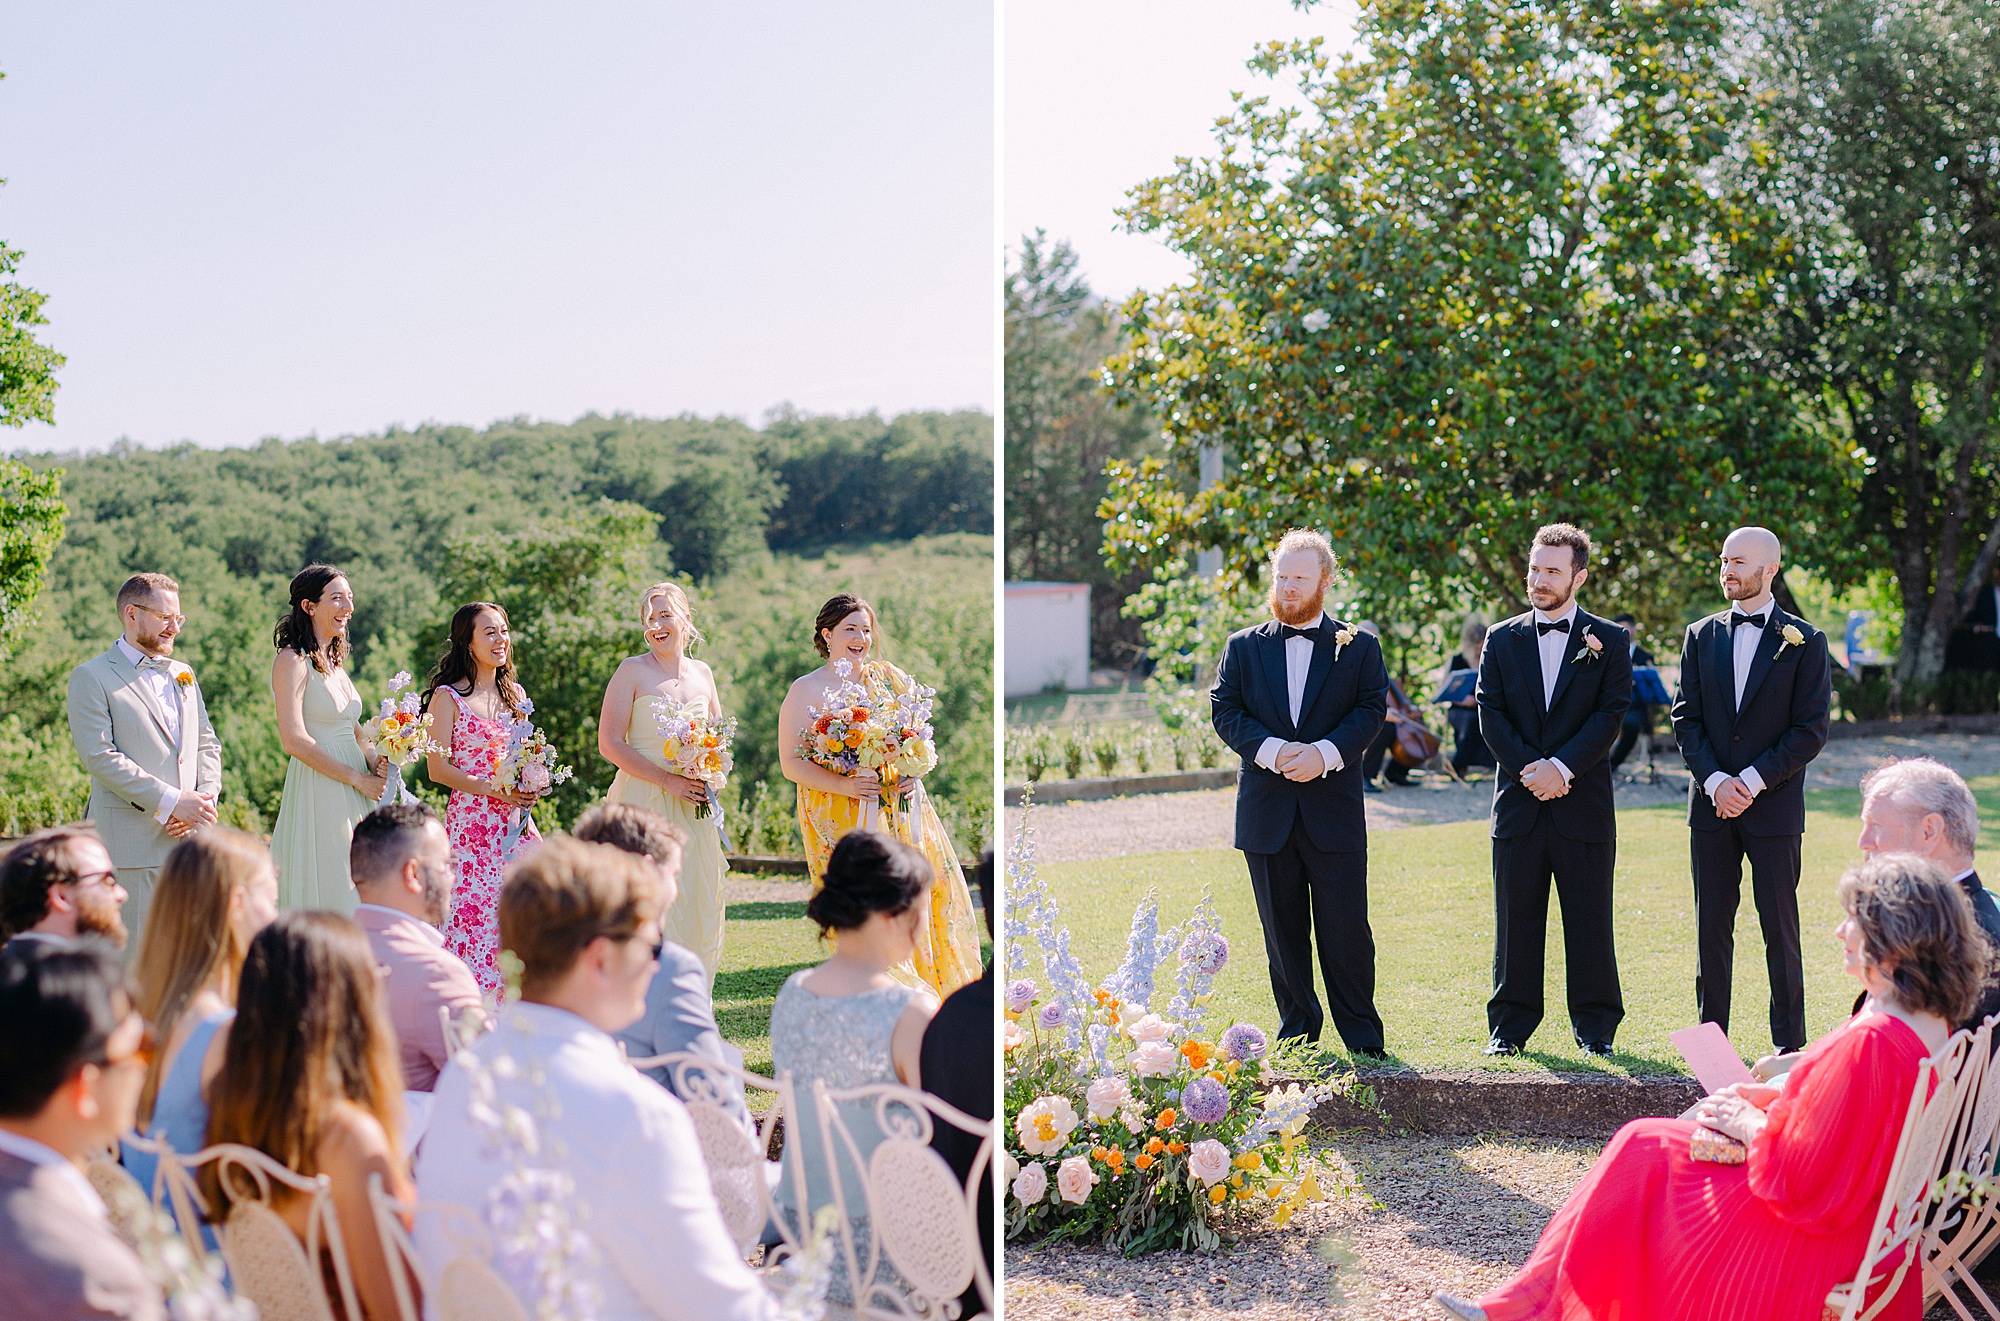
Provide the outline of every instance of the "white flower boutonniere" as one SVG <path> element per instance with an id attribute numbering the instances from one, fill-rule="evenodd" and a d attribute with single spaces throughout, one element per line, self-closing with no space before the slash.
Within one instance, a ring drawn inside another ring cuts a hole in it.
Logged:
<path id="1" fill-rule="evenodd" d="M 1787 646 L 1793 646 L 1802 647 L 1805 640 L 1803 633 L 1797 626 L 1790 624 L 1785 624 L 1780 631 L 1782 642 L 1774 656 L 1781 655 Z"/>
<path id="2" fill-rule="evenodd" d="M 1587 661 L 1594 662 L 1600 660 L 1603 648 L 1602 642 L 1593 635 L 1590 626 L 1586 626 L 1582 632 L 1581 639 L 1586 648 L 1573 659 L 1572 664 Z"/>
<path id="3" fill-rule="evenodd" d="M 1352 626 L 1344 626 L 1333 635 L 1336 645 L 1335 661 L 1337 662 L 1345 646 L 1351 644 L 1357 636 L 1357 630 Z"/>

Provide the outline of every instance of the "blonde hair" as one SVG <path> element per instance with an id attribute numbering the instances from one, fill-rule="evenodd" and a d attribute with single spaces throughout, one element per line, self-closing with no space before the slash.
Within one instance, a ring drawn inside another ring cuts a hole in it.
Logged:
<path id="1" fill-rule="evenodd" d="M 663 581 L 652 584 L 643 591 L 639 603 L 638 616 L 643 631 L 645 627 L 651 601 L 657 596 L 667 597 L 669 612 L 685 621 L 688 648 L 702 641 L 704 636 L 694 622 L 691 602 L 684 588 L 680 584 L 670 581 Z"/>
<path id="2" fill-rule="evenodd" d="M 557 833 L 506 869 L 498 906 L 499 943 L 521 960 L 523 995 L 537 994 L 566 976 L 595 938 L 629 939 L 664 910 L 662 884 L 656 867 L 647 859 L 608 844 L 590 843 Z"/>
<path id="3" fill-rule="evenodd" d="M 1321 533 L 1306 529 L 1293 529 L 1286 531 L 1273 548 L 1268 560 L 1274 572 L 1277 564 L 1285 555 L 1298 551 L 1310 551 L 1320 563 L 1322 580 L 1328 579 L 1336 571 L 1337 559 L 1327 538 Z"/>
<path id="4" fill-rule="evenodd" d="M 194 997 L 221 974 L 223 997 L 233 1004 L 247 951 L 228 918 L 232 896 L 273 866 L 269 852 L 255 837 L 214 824 L 179 842 L 168 854 L 156 881 L 155 902 L 149 907 L 136 961 L 136 1008 L 153 1027 L 162 1046 L 171 1042 L 181 1019 Z M 150 1120 L 168 1054 L 162 1048 L 150 1064 L 139 1099 L 138 1122 L 142 1129 Z"/>

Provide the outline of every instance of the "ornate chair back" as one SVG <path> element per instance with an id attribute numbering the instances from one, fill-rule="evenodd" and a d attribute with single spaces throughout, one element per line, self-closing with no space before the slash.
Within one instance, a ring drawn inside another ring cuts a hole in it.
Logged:
<path id="1" fill-rule="evenodd" d="M 100 1154 L 89 1160 L 84 1167 L 85 1176 L 106 1205 L 112 1227 L 128 1245 L 136 1247 L 139 1242 L 139 1229 L 127 1212 L 135 1193 L 141 1203 L 148 1200 L 146 1191 L 132 1174 L 119 1164 L 113 1156 Z"/>
<path id="2" fill-rule="evenodd" d="M 208 1211 L 194 1179 L 202 1166 L 213 1165 L 217 1182 L 229 1192 L 232 1205 L 219 1235 L 235 1294 L 257 1304 L 262 1321 L 335 1321 L 321 1262 L 329 1262 L 343 1317 L 362 1316 L 332 1199 L 330 1180 L 323 1174 L 309 1178 L 293 1172 L 259 1150 L 236 1144 L 220 1144 L 186 1157 L 162 1156 L 161 1166 L 170 1196 Z M 307 1198 L 304 1243 L 273 1204 L 289 1195 Z"/>
<path id="3" fill-rule="evenodd" d="M 1961 1107 L 1933 1193 L 1934 1207 L 1925 1225 L 1922 1246 L 1927 1305 L 1943 1294 L 1957 1313 L 1969 1321 L 1971 1315 L 1953 1292 L 1953 1285 L 1962 1285 L 1993 1318 L 2000 1318 L 2000 1309 L 1971 1273 L 2000 1239 L 2000 1190 L 1994 1179 L 1996 1156 L 2000 1156 L 2000 1062 L 1993 1059 L 1994 1037 L 2000 1014 L 1995 1014 L 1973 1031 L 1960 1077 Z"/>
<path id="4" fill-rule="evenodd" d="M 491 1239 L 479 1217 L 468 1208 L 444 1203 L 406 1203 L 387 1194 L 378 1175 L 370 1175 L 368 1191 L 373 1218 L 387 1261 L 404 1269 L 392 1270 L 400 1321 L 423 1321 L 423 1311 L 409 1281 L 417 1281 L 436 1321 L 529 1321 L 511 1289 L 491 1266 Z M 455 1251 L 436 1280 L 426 1275 L 407 1225 L 421 1218 L 432 1222 L 453 1243 Z"/>

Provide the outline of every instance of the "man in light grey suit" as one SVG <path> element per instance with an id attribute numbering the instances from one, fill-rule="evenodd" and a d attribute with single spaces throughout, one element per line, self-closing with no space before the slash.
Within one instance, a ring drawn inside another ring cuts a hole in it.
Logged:
<path id="1" fill-rule="evenodd" d="M 136 948 L 157 872 L 174 841 L 196 827 L 215 821 L 221 769 L 220 747 L 191 667 L 172 659 L 173 644 L 186 621 L 180 613 L 178 584 L 165 574 L 141 573 L 128 578 L 116 596 L 124 634 L 104 653 L 76 667 L 69 677 L 67 709 L 72 739 L 92 781 L 88 810 L 111 856 L 119 885 L 129 894 L 123 917 Z"/>

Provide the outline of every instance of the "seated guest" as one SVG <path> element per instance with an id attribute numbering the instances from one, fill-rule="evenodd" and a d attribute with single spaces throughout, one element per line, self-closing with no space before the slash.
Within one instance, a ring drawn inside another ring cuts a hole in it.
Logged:
<path id="1" fill-rule="evenodd" d="M 169 853 L 158 874 L 136 965 L 137 1005 L 161 1043 L 140 1092 L 137 1125 L 141 1132 L 185 1155 L 203 1147 L 208 1121 L 206 1094 L 223 1061 L 242 968 L 251 940 L 277 916 L 277 881 L 268 849 L 256 839 L 223 826 L 208 826 L 179 841 Z M 153 1190 L 158 1158 L 127 1146 L 123 1163 L 148 1192 Z"/>
<path id="2" fill-rule="evenodd" d="M 1689 1119 L 1641 1119 L 1625 1125 L 1550 1223 L 1522 1271 L 1474 1304 L 1439 1294 L 1436 1301 L 1453 1316 L 1497 1320 L 1546 1316 L 1620 1316 L 1660 1321 L 1819 1317 L 1830 1289 L 1853 1276 L 1896 1152 L 1918 1066 L 1968 1013 L 1992 958 L 1963 892 L 1928 860 L 1894 854 L 1865 862 L 1842 877 L 1839 893 L 1846 916 L 1837 929 L 1847 969 L 1867 993 L 1863 1010 L 1807 1048 L 1784 1089 L 1759 1083 L 1736 1085 L 1704 1100 Z M 1729 1165 L 1692 1157 L 1696 1129 L 1713 1130 L 1747 1145 L 1747 1161 Z M 1882 1315 L 1912 1321 L 1920 1314 L 1924 1283 L 1913 1265 Z"/>
<path id="3" fill-rule="evenodd" d="M 992 964 L 989 959 L 980 978 L 961 987 L 946 998 L 924 1032 L 920 1055 L 920 1068 L 923 1088 L 973 1118 L 992 1121 L 994 1082 L 994 1006 Z M 976 1137 L 950 1124 L 936 1124 L 931 1145 L 946 1159 L 962 1183 L 967 1180 L 980 1143 Z M 991 1165 L 981 1175 L 978 1198 L 980 1239 L 990 1275 L 994 1242 L 992 1218 Z M 977 866 L 976 879 L 989 935 L 994 925 L 994 863 L 989 850 Z M 974 1316 L 982 1309 L 975 1287 L 962 1297 L 963 1316 Z"/>
<path id="4" fill-rule="evenodd" d="M 844 1154 L 821 1151 L 811 1085 L 816 1080 L 841 1089 L 888 1082 L 920 1087 L 923 1036 L 938 1006 L 928 989 L 899 980 L 895 972 L 912 957 L 924 921 L 934 869 L 922 853 L 886 834 L 858 829 L 843 837 L 832 850 L 822 886 L 808 900 L 807 915 L 833 943 L 833 954 L 824 963 L 789 976 L 776 998 L 769 1027 L 775 1073 L 791 1082 L 796 1111 L 787 1117 L 787 1142 L 798 1140 L 809 1202 L 806 1215 L 798 1215 L 796 1180 L 788 1174 L 776 1192 L 780 1209 L 803 1225 L 820 1206 L 833 1204 L 832 1178 L 838 1166 L 858 1245 L 867 1239 L 859 1174 Z M 840 1112 L 863 1165 L 883 1138 L 872 1105 L 848 1104 Z M 844 1262 L 838 1253 L 828 1299 L 843 1304 L 852 1300 Z"/>
<path id="5" fill-rule="evenodd" d="M 648 986 L 645 1012 L 637 1021 L 613 1035 L 625 1045 L 628 1058 L 638 1059 L 686 1051 L 725 1064 L 741 1064 L 740 1059 L 731 1059 L 717 1027 L 706 973 L 698 955 L 671 941 L 663 941 L 657 955 L 659 966 Z M 607 803 L 591 807 L 576 821 L 576 839 L 603 844 L 646 858 L 659 874 L 662 912 L 671 907 L 677 896 L 683 834 L 679 827 L 659 814 L 631 804 Z M 748 1127 L 751 1123 L 740 1082 L 730 1077 L 726 1090 L 730 1112 Z M 660 1065 L 645 1072 L 678 1095 L 669 1068 Z"/>
<path id="6" fill-rule="evenodd" d="M 0 1271 L 6 1316 L 28 1318 L 122 1318 L 131 1321 L 166 1321 L 162 1293 L 107 1219 L 106 1208 L 78 1167 L 130 1126 L 147 1067 L 147 1028 L 124 990 L 118 954 L 100 939 L 74 942 L 15 941 L 0 953 Z"/>
<path id="7" fill-rule="evenodd" d="M 661 895 L 658 869 L 623 851 L 557 834 L 507 867 L 499 902 L 499 943 L 521 963 L 521 999 L 502 1009 L 496 1029 L 470 1048 L 477 1079 L 461 1055 L 440 1075 L 429 1133 L 419 1157 L 418 1180 L 424 1201 L 456 1204 L 480 1215 L 519 1202 L 513 1158 L 474 1119 L 494 1104 L 476 1091 L 490 1081 L 500 1103 L 543 1115 L 537 1147 L 546 1161 L 554 1151 L 575 1186 L 568 1200 L 587 1215 L 582 1225 L 593 1250 L 588 1263 L 572 1268 L 574 1282 L 594 1290 L 599 1321 L 748 1321 L 775 1316 L 775 1301 L 737 1252 L 719 1212 L 696 1133 L 681 1101 L 626 1065 L 612 1036 L 642 1016 L 660 934 Z M 426 1273 L 439 1273 L 457 1254 L 451 1226 L 422 1218 L 417 1227 L 417 1247 Z M 539 1300 L 522 1292 L 520 1300 L 528 1315 L 540 1315 Z"/>
<path id="8" fill-rule="evenodd" d="M 251 940 L 221 1070 L 211 1085 L 208 1144 L 233 1143 L 254 1147 L 301 1176 L 326 1175 L 363 1316 L 343 1321 L 394 1321 L 399 1315 L 391 1272 L 402 1267 L 386 1257 L 368 1200 L 368 1178 L 378 1174 L 387 1193 L 405 1201 L 415 1197 L 398 1144 L 402 1110 L 400 1074 L 377 967 L 366 937 L 351 919 L 327 911 L 294 911 L 281 914 Z M 305 1197 L 280 1193 L 272 1208 L 304 1239 L 307 1228 Z M 225 1223 L 234 1189 L 219 1184 L 212 1166 L 204 1168 L 204 1184 L 217 1219 Z M 328 1289 L 338 1312 L 338 1290 Z"/>
<path id="9" fill-rule="evenodd" d="M 377 963 L 387 970 L 385 986 L 391 1023 L 398 1043 L 404 1088 L 416 1093 L 430 1093 L 451 1051 L 441 1010 L 456 1024 L 469 1011 L 484 1012 L 478 984 L 467 965 L 445 946 L 442 930 L 449 917 L 455 875 L 448 832 L 432 810 L 418 803 L 379 806 L 356 823 L 349 847 L 350 872 L 359 899 L 353 917 L 365 932 Z"/>
<path id="10" fill-rule="evenodd" d="M 1451 767 L 1462 779 L 1468 770 L 1476 767 L 1494 770 L 1496 762 L 1479 729 L 1476 696 L 1469 695 L 1450 704 L 1447 710 L 1447 719 L 1454 733 L 1454 749 L 1451 759 Z M 1461 632 L 1461 648 L 1447 659 L 1446 677 L 1465 669 L 1476 675 L 1483 655 L 1487 626 L 1481 615 L 1473 614 L 1465 619 Z"/>
<path id="11" fill-rule="evenodd" d="M 98 936 L 123 949 L 129 937 L 120 912 L 128 894 L 117 882 L 108 851 L 89 821 L 37 830 L 14 843 L 0 861 L 0 940 L 31 939 L 66 940 L 88 935 Z"/>

